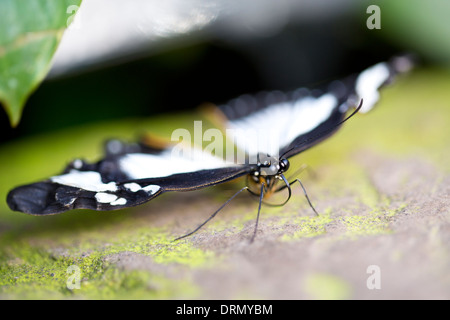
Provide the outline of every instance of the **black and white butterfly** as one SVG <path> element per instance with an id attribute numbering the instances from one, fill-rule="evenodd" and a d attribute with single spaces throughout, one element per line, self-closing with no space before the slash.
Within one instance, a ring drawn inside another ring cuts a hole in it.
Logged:
<path id="1" fill-rule="evenodd" d="M 254 130 L 257 135 L 245 135 L 244 139 L 235 139 L 238 148 L 243 149 L 247 156 L 245 163 L 230 163 L 199 150 L 188 153 L 175 152 L 174 146 L 158 147 L 141 144 L 126 144 L 113 139 L 107 143 L 105 158 L 96 163 L 87 163 L 78 159 L 70 163 L 62 174 L 52 177 L 47 180 L 18 187 L 9 192 L 7 202 L 11 209 L 34 215 L 44 215 L 55 214 L 74 209 L 112 210 L 143 204 L 168 191 L 190 191 L 223 183 L 245 175 L 249 184 L 236 193 L 212 215 L 210 219 L 241 191 L 246 190 L 259 197 L 259 204 L 253 239 L 256 233 L 257 223 L 263 200 L 274 192 L 287 189 L 290 197 L 291 191 L 290 185 L 294 182 L 299 182 L 307 198 L 306 192 L 298 178 L 289 183 L 284 174 L 289 168 L 289 158 L 315 145 L 331 135 L 349 118 L 357 112 L 368 112 L 379 99 L 379 88 L 391 81 L 396 74 L 407 69 L 410 61 L 403 57 L 387 63 L 379 63 L 367 69 L 358 75 L 341 81 L 334 81 L 324 91 L 312 91 L 300 89 L 290 93 L 272 92 L 251 96 L 246 94 L 216 109 L 225 118 L 224 125 L 231 132 Z M 251 147 L 259 144 L 251 139 L 267 140 L 267 134 L 277 144 L 264 144 L 258 151 Z M 357 109 L 350 115 L 346 115 L 353 106 Z"/>

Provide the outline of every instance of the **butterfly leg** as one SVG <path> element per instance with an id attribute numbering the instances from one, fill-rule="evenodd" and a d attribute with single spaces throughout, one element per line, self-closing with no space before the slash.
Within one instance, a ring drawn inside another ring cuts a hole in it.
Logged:
<path id="1" fill-rule="evenodd" d="M 198 231 L 200 229 L 208 222 L 217 215 L 218 212 L 220 211 L 232 200 L 240 193 L 245 190 L 249 188 L 248 187 L 244 187 L 237 192 L 230 198 L 216 211 L 206 220 L 197 227 L 197 228 L 190 232 L 186 234 L 175 239 L 173 240 L 176 241 L 182 239 L 191 235 Z"/>
<path id="2" fill-rule="evenodd" d="M 290 184 L 297 182 L 299 183 L 304 193 L 305 197 L 307 200 L 310 206 L 316 215 L 317 216 L 319 216 L 318 212 L 316 210 L 312 204 L 306 191 L 306 190 L 303 185 L 301 181 L 299 180 L 301 179 L 296 178 L 294 182 L 293 182 Z"/>
<path id="3" fill-rule="evenodd" d="M 281 175 L 281 178 L 284 180 L 285 184 L 286 185 L 282 186 L 275 191 L 276 192 L 278 192 L 283 190 L 287 187 L 289 191 L 289 195 L 287 200 L 282 204 L 284 204 L 290 199 L 291 195 L 291 189 L 290 187 L 293 183 L 298 182 L 300 185 L 309 204 L 312 209 L 317 216 L 319 216 L 318 212 L 316 210 L 312 204 L 306 191 L 306 190 L 301 182 L 297 177 L 293 182 L 289 183 L 283 175 Z"/>
<path id="4" fill-rule="evenodd" d="M 260 196 L 258 209 L 257 216 L 256 220 L 253 234 L 251 240 L 250 238 L 250 242 L 251 244 L 254 240 L 256 236 L 259 220 L 260 213 L 261 209 L 262 202 L 264 195 L 264 188 L 265 184 L 263 183 L 262 182 L 261 187 Z"/>

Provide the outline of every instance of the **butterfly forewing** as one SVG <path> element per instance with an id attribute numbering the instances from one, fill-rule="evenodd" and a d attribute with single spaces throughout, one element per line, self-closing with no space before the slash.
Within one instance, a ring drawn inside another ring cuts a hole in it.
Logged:
<path id="1" fill-rule="evenodd" d="M 317 89 L 312 91 L 303 88 L 286 94 L 277 91 L 258 94 L 254 96 L 246 95 L 241 96 L 218 108 L 227 120 L 225 125 L 231 134 L 238 147 L 248 153 L 251 157 L 255 152 L 268 154 L 272 156 L 282 156 L 290 157 L 315 145 L 335 132 L 344 119 L 350 107 L 357 107 L 361 100 L 365 100 L 360 111 L 365 112 L 369 111 L 379 99 L 379 89 L 390 81 L 398 71 L 398 60 L 394 60 L 390 63 L 379 63 L 367 69 L 358 75 L 349 77 L 341 81 L 333 81 L 323 90 Z"/>
<path id="2" fill-rule="evenodd" d="M 38 215 L 54 214 L 74 209 L 111 210 L 140 205 L 167 191 L 189 191 L 221 183 L 249 173 L 252 167 L 231 165 L 209 155 L 202 155 L 198 152 L 189 156 L 171 152 L 171 148 L 158 152 L 151 150 L 134 148 L 132 153 L 109 152 L 106 158 L 94 164 L 86 163 L 80 160 L 75 160 L 64 170 L 63 174 L 52 177 L 44 181 L 15 188 L 8 194 L 7 201 L 12 210 Z M 125 147 L 131 151 L 131 147 L 122 143 L 121 147 Z"/>

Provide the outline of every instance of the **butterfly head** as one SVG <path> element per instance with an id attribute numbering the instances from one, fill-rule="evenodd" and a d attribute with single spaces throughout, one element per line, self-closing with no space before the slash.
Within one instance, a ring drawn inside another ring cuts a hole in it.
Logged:
<path id="1" fill-rule="evenodd" d="M 264 185 L 264 197 L 267 198 L 274 192 L 276 183 L 278 180 L 282 180 L 283 174 L 285 171 L 289 169 L 289 161 L 285 158 L 272 157 L 267 155 L 259 154 L 258 157 L 257 165 L 253 172 L 248 176 L 252 179 L 248 179 L 248 186 L 253 194 L 259 194 L 261 186 Z"/>

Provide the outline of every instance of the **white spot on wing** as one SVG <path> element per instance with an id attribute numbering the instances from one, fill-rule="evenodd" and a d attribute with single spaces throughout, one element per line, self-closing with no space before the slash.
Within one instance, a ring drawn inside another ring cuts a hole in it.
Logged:
<path id="1" fill-rule="evenodd" d="M 96 193 L 95 196 L 96 200 L 101 203 L 111 203 L 116 200 L 117 200 L 118 197 L 116 195 L 107 193 L 103 193 L 99 192 L 100 193 Z"/>
<path id="2" fill-rule="evenodd" d="M 109 153 L 113 154 L 117 154 L 121 152 L 123 148 L 123 147 L 122 143 L 118 140 L 111 140 L 107 142 L 106 148 L 108 152 Z"/>
<path id="3" fill-rule="evenodd" d="M 136 192 L 142 189 L 142 188 L 139 184 L 135 183 L 126 183 L 128 184 L 124 184 L 124 187 L 128 189 L 133 192 Z"/>
<path id="4" fill-rule="evenodd" d="M 371 110 L 375 104 L 379 99 L 379 94 L 378 90 L 381 85 L 389 78 L 390 74 L 389 69 L 386 63 L 379 63 L 364 71 L 358 76 L 355 89 L 357 94 L 359 98 L 363 99 L 363 105 L 360 112 L 365 113 Z"/>
<path id="5" fill-rule="evenodd" d="M 120 198 L 110 203 L 112 205 L 125 205 L 127 202 L 128 201 L 124 198 Z"/>
<path id="6" fill-rule="evenodd" d="M 141 187 L 139 184 L 135 183 L 128 183 L 123 186 L 133 192 L 136 192 L 140 190 L 144 190 L 145 191 L 151 195 L 158 191 L 160 188 L 160 186 L 156 185 L 149 185 L 145 187 Z"/>
<path id="7" fill-rule="evenodd" d="M 106 184 L 101 181 L 101 177 L 98 172 L 90 171 L 86 171 L 84 172 L 75 170 L 71 170 L 68 174 L 57 176 L 50 178 L 51 181 L 57 183 L 64 185 L 75 187 L 86 190 L 95 192 L 112 191 L 112 192 L 117 190 L 116 183 L 112 182 Z"/>
<path id="8" fill-rule="evenodd" d="M 79 169 L 82 167 L 83 163 L 80 159 L 75 159 L 77 160 L 74 160 L 73 164 L 74 168 Z"/>
<path id="9" fill-rule="evenodd" d="M 151 195 L 158 191 L 161 188 L 157 185 L 149 185 L 143 188 L 143 190 L 144 190 L 150 194 Z"/>

